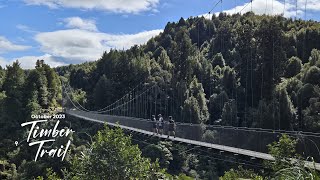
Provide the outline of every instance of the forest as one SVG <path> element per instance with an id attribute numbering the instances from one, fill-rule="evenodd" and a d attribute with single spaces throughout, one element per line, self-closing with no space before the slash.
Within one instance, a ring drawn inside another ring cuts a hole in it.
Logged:
<path id="1" fill-rule="evenodd" d="M 242 167 L 234 162 L 225 163 L 233 157 L 208 160 L 208 153 L 182 145 L 156 139 L 145 139 L 137 135 L 132 135 L 117 128 L 112 129 L 97 124 L 93 124 L 70 117 L 61 123 L 67 127 L 71 125 L 77 132 L 70 137 L 73 142 L 70 152 L 65 161 L 59 162 L 49 158 L 44 158 L 36 162 L 32 161 L 35 149 L 27 147 L 27 144 L 15 145 L 15 141 L 24 139 L 28 134 L 19 125 L 30 120 L 30 115 L 59 108 L 63 105 L 67 108 L 72 108 L 70 104 L 64 102 L 61 81 L 70 84 L 72 88 L 71 99 L 88 109 L 100 109 L 114 102 L 139 85 L 147 87 L 155 85 L 161 90 L 160 97 L 174 97 L 168 109 L 165 102 L 157 102 L 161 113 L 167 116 L 172 115 L 177 122 L 189 122 L 195 124 L 217 124 L 227 126 L 260 128 L 278 130 L 316 132 L 320 132 L 320 23 L 312 20 L 290 19 L 279 16 L 256 15 L 250 12 L 243 15 L 238 14 L 230 15 L 222 13 L 209 19 L 202 17 L 181 18 L 178 22 L 169 22 L 162 33 L 140 46 L 134 46 L 127 50 L 113 49 L 104 53 L 98 60 L 81 64 L 51 68 L 42 60 L 38 60 L 33 70 L 22 70 L 18 61 L 0 70 L 0 133 L 1 137 L 0 160 L 0 171 L 2 179 L 158 179 L 162 178 L 189 179 L 235 179 L 239 178 L 262 179 L 286 179 L 290 176 L 295 177 L 298 168 L 307 177 L 319 178 L 318 172 L 304 168 L 303 163 L 296 165 L 282 159 L 301 158 L 295 151 L 296 140 L 284 135 L 278 141 L 268 146 L 269 151 L 276 159 L 275 163 L 259 162 L 260 166 Z M 57 141 L 67 140 L 62 138 Z"/>
<path id="2" fill-rule="evenodd" d="M 320 26 L 319 22 L 288 19 L 278 16 L 259 16 L 249 13 L 242 15 L 237 14 L 230 16 L 222 13 L 218 16 L 213 15 L 211 20 L 200 17 L 185 20 L 181 18 L 178 23 L 167 23 L 163 33 L 149 40 L 145 45 L 132 47 L 128 50 L 113 50 L 104 53 L 98 61 L 56 68 L 58 74 L 67 78 L 74 90 L 73 98 L 88 109 L 97 109 L 102 108 L 114 102 L 142 82 L 147 86 L 151 84 L 156 84 L 162 92 L 162 98 L 173 93 L 177 100 L 172 105 L 173 115 L 177 121 L 196 123 L 214 124 L 218 119 L 220 124 L 233 126 L 256 127 L 271 129 L 308 131 L 319 132 L 320 124 L 319 118 L 320 72 Z M 184 117 L 187 112 L 192 112 L 190 117 Z M 160 108 L 165 109 L 165 102 Z"/>

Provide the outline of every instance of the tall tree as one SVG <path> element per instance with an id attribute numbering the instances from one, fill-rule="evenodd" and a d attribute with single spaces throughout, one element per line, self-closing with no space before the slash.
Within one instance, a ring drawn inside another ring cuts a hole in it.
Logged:
<path id="1" fill-rule="evenodd" d="M 25 79 L 25 76 L 23 71 L 20 66 L 20 62 L 16 61 L 11 65 L 7 66 L 7 69 L 6 78 L 3 85 L 3 89 L 5 92 L 6 96 L 4 100 L 3 107 L 3 112 L 2 116 L 0 120 L 1 124 L 5 124 L 5 126 L 0 126 L 3 128 L 0 132 L 6 132 L 11 131 L 10 136 L 10 138 L 15 138 L 12 136 L 19 136 L 19 134 L 15 133 L 18 129 L 17 127 L 19 127 L 21 123 L 25 121 L 23 111 L 23 87 Z M 7 135 L 3 137 L 5 138 L 9 135 L 7 133 Z"/>
<path id="2" fill-rule="evenodd" d="M 206 100 L 203 88 L 201 83 L 197 83 L 199 82 L 195 76 L 189 86 L 188 90 L 186 92 L 187 98 L 184 103 L 184 113 L 187 115 L 185 116 L 191 119 L 189 120 L 193 123 L 206 123 L 209 119 L 209 114 Z"/>
<path id="3" fill-rule="evenodd" d="M 166 70 L 170 72 L 172 72 L 173 68 L 174 65 L 171 62 L 170 58 L 167 54 L 166 50 L 163 49 L 161 52 L 161 53 L 158 59 L 158 63 L 161 65 L 162 69 Z"/>
<path id="4" fill-rule="evenodd" d="M 293 129 L 296 125 L 297 121 L 296 114 L 296 109 L 295 109 L 285 88 L 286 87 L 278 87 L 277 92 L 277 96 L 279 103 L 279 112 L 278 129 L 289 130 L 293 130 Z"/>
<path id="5" fill-rule="evenodd" d="M 276 17 L 272 17 L 274 18 L 263 19 L 260 24 L 259 28 L 257 32 L 258 36 L 257 41 L 260 54 L 261 53 L 260 57 L 263 57 L 262 62 L 261 69 L 259 69 L 260 73 L 258 74 L 263 74 L 264 77 L 262 86 L 257 87 L 261 87 L 261 96 L 269 101 L 273 96 L 273 92 L 275 89 L 276 84 L 280 82 L 280 78 L 282 74 L 286 59 L 285 54 L 283 47 L 283 43 L 284 35 L 282 28 L 281 30 L 281 25 L 280 21 L 278 21 Z"/>
<path id="6" fill-rule="evenodd" d="M 237 126 L 239 125 L 237 115 L 237 105 L 234 99 L 232 99 L 225 103 L 222 112 L 222 124 L 224 125 L 233 126 Z"/>
<path id="7" fill-rule="evenodd" d="M 320 50 L 314 49 L 311 51 L 311 54 L 309 58 L 309 62 L 311 66 L 314 66 L 315 65 L 319 67 L 320 65 Z"/>
<path id="8" fill-rule="evenodd" d="M 98 108 L 102 108 L 112 103 L 114 92 L 115 94 L 115 90 L 114 83 L 110 80 L 104 75 L 102 76 L 101 76 L 95 87 L 94 92 L 94 97 L 95 103 Z"/>

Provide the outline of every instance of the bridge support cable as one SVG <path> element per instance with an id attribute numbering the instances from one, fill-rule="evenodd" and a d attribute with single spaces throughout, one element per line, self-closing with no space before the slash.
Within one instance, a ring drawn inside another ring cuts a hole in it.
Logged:
<path id="1" fill-rule="evenodd" d="M 133 104 L 130 102 L 135 102 L 134 109 L 134 116 L 138 116 L 140 118 L 144 118 L 146 115 L 146 108 L 147 92 L 148 92 L 153 89 L 154 89 L 155 84 L 153 86 L 139 93 L 135 91 L 133 92 L 134 96 L 133 99 L 128 98 L 132 93 L 127 94 L 120 99 L 118 100 L 114 103 L 110 105 L 108 109 L 103 111 L 103 113 L 120 116 L 125 116 L 127 111 L 128 111 L 129 104 Z M 78 103 L 74 103 L 71 98 L 69 98 L 70 100 L 73 104 L 73 106 L 77 107 L 78 110 L 95 113 L 100 113 L 102 112 L 90 111 L 88 110 Z M 63 83 L 64 90 L 69 96 L 69 91 L 71 91 L 70 87 L 69 90 L 66 88 L 64 84 Z"/>
<path id="2" fill-rule="evenodd" d="M 204 141 L 201 134 L 193 134 L 191 137 L 190 134 L 183 133 L 180 128 L 188 129 L 185 128 L 202 128 L 198 125 L 192 125 L 178 124 L 177 126 L 179 134 L 174 138 L 170 136 L 169 140 L 181 142 L 204 147 L 216 149 L 221 151 L 221 153 L 225 152 L 229 152 L 235 155 L 241 155 L 250 156 L 256 158 L 270 160 L 275 160 L 272 156 L 263 152 L 259 152 L 255 151 L 253 147 L 248 144 L 247 143 L 252 143 L 251 139 L 257 137 L 254 133 L 248 136 L 250 134 L 242 134 L 242 139 L 246 140 L 245 144 L 243 144 L 241 148 L 235 148 L 229 145 L 233 144 L 225 140 L 220 144 L 216 144 L 216 140 L 208 142 Z M 118 126 L 121 128 L 126 129 L 140 133 L 148 135 L 153 135 L 154 133 L 150 131 L 152 123 L 148 120 L 136 119 L 125 117 L 117 117 L 101 114 L 96 114 L 88 112 L 67 110 L 67 114 L 83 119 L 90 121 L 102 123 L 107 123 L 112 126 Z M 314 163 L 309 161 L 305 161 L 305 166 L 312 168 L 320 169 L 320 163 Z M 161 138 L 167 139 L 167 135 L 163 135 L 155 134 L 154 136 Z M 272 142 L 272 140 L 267 138 L 262 142 L 268 144 Z M 231 131 L 235 129 L 226 129 L 225 130 Z M 297 160 L 292 159 L 293 163 Z"/>
<path id="3" fill-rule="evenodd" d="M 286 5 L 286 0 L 284 0 L 283 15 L 285 18 Z"/>
<path id="4" fill-rule="evenodd" d="M 89 110 L 85 108 L 78 103 L 77 103 L 80 107 L 86 111 L 91 112 L 95 112 L 102 113 L 107 112 L 113 108 L 114 107 L 116 107 L 120 105 L 122 100 L 129 94 L 133 92 L 137 91 L 137 89 L 141 88 L 142 84 L 143 83 L 139 83 L 139 84 L 126 94 L 117 100 L 113 103 L 101 109 L 97 110 Z M 69 91 L 71 92 L 73 91 L 71 85 L 67 83 Z M 116 113 L 118 112 L 114 112 L 112 113 Z M 63 83 L 62 80 L 61 82 Z"/>
<path id="5" fill-rule="evenodd" d="M 242 11 L 247 8 L 247 7 L 250 3 L 252 8 L 252 4 L 253 0 L 249 0 L 251 1 L 247 3 L 238 13 L 241 14 Z"/>
<path id="6" fill-rule="evenodd" d="M 77 102 L 76 103 L 84 110 L 90 112 L 105 112 L 109 110 L 111 106 L 112 107 L 115 103 L 116 104 L 124 97 L 121 98 L 114 103 L 106 107 L 99 110 L 92 111 L 87 109 Z M 72 88 L 68 83 L 68 88 L 70 92 L 72 92 Z M 64 84 L 63 81 L 62 82 L 61 80 L 62 84 Z"/>
<path id="7" fill-rule="evenodd" d="M 275 134 L 273 133 L 279 134 L 283 134 L 281 133 L 287 134 L 293 136 L 299 135 L 300 136 L 311 137 L 320 138 L 320 133 L 311 132 L 297 131 L 280 130 L 270 129 L 256 128 L 240 127 L 230 126 L 212 125 L 206 125 L 206 127 L 211 128 L 233 129 L 244 131 L 257 132 L 268 133 Z M 64 85 L 63 84 L 63 88 L 65 92 L 66 96 L 63 97 L 67 97 L 73 106 L 75 108 L 80 111 L 86 112 L 88 111 L 85 111 L 80 108 L 74 103 L 69 95 L 66 91 L 66 89 Z M 113 108 L 108 111 L 110 112 L 115 112 L 116 109 L 120 109 L 121 107 L 125 105 L 126 104 L 121 104 L 123 105 L 119 105 L 116 107 L 111 107 Z M 152 91 L 152 89 L 157 89 L 153 87 L 152 88 L 140 94 L 145 94 L 148 92 Z M 133 102 L 132 100 L 136 100 L 138 98 L 134 98 L 129 102 Z M 89 113 L 94 113 L 92 112 L 87 112 Z M 183 123 L 181 124 L 185 124 L 187 123 Z M 196 125 L 198 124 L 193 124 Z"/>
<path id="8" fill-rule="evenodd" d="M 296 5 L 295 9 L 296 13 L 295 19 L 297 20 L 298 16 L 298 0 L 296 0 Z"/>
<path id="9" fill-rule="evenodd" d="M 307 5 L 308 1 L 306 0 L 305 1 L 304 14 L 305 18 L 304 16 L 305 21 L 307 21 Z"/>

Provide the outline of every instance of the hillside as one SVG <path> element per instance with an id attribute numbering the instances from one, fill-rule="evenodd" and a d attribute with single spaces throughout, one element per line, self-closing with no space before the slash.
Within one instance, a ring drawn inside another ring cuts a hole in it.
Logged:
<path id="1" fill-rule="evenodd" d="M 249 13 L 242 16 L 238 14 L 230 16 L 222 13 L 218 16 L 213 15 L 211 19 L 207 19 L 198 17 L 185 20 L 181 18 L 177 23 L 168 22 L 162 33 L 148 41 L 145 45 L 132 47 L 128 50 L 113 50 L 104 53 L 100 60 L 90 63 L 57 68 L 58 73 L 68 78 L 72 87 L 76 90 L 74 96 L 81 103 L 89 109 L 97 109 L 102 108 L 113 102 L 142 82 L 144 86 L 155 83 L 161 90 L 161 97 L 175 97 L 169 108 L 171 112 L 162 111 L 167 116 L 172 114 L 177 121 L 185 122 L 215 124 L 288 130 L 319 131 L 320 127 L 320 68 L 320 32 L 320 26 L 319 22 L 288 19 L 278 16 L 260 16 Z M 159 102 L 161 106 L 166 106 L 165 102 Z M 193 112 L 188 115 L 183 115 L 187 112 Z"/>

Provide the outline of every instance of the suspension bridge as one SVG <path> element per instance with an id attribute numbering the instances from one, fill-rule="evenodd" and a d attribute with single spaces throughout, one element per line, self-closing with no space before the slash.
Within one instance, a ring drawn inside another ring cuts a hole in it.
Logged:
<path id="1" fill-rule="evenodd" d="M 312 156 L 316 161 L 320 158 L 320 153 L 316 144 L 320 144 L 320 133 L 293 131 L 278 130 L 257 128 L 227 126 L 215 125 L 195 124 L 186 122 L 176 122 L 176 137 L 167 135 L 168 129 L 168 123 L 165 112 L 169 113 L 170 106 L 168 102 L 167 106 L 160 111 L 161 98 L 160 91 L 157 86 L 151 86 L 142 90 L 137 91 L 137 87 L 118 100 L 105 108 L 95 111 L 91 111 L 71 99 L 70 94 L 72 90 L 70 86 L 63 85 L 65 101 L 70 107 L 65 109 L 66 114 L 88 121 L 99 123 L 106 123 L 110 126 L 116 126 L 126 130 L 149 136 L 154 136 L 176 142 L 183 143 L 216 150 L 223 152 L 250 157 L 252 159 L 260 159 L 273 161 L 274 157 L 267 153 L 267 145 L 278 140 L 281 135 L 285 133 L 295 138 L 299 139 L 299 143 L 298 150 L 306 156 Z M 164 134 L 156 134 L 152 131 L 153 123 L 150 119 L 152 114 L 156 114 L 161 113 L 165 114 Z M 320 171 L 320 163 L 305 161 L 305 165 L 310 168 L 314 168 Z"/>
<path id="2" fill-rule="evenodd" d="M 282 130 L 280 127 L 271 129 L 257 128 L 253 128 L 241 126 L 236 126 L 231 122 L 232 126 L 225 126 L 213 123 L 206 124 L 194 123 L 191 113 L 183 112 L 181 105 L 184 98 L 182 94 L 175 94 L 172 88 L 163 88 L 155 84 L 142 83 L 130 91 L 113 103 L 101 109 L 93 111 L 87 109 L 77 102 L 73 101 L 71 97 L 72 89 L 70 85 L 62 83 L 63 85 L 64 99 L 66 107 L 66 114 L 88 121 L 100 123 L 106 123 L 111 126 L 117 126 L 126 130 L 150 136 L 154 136 L 176 142 L 189 144 L 205 148 L 214 149 L 223 152 L 250 157 L 252 159 L 260 159 L 272 161 L 276 159 L 268 153 L 267 145 L 279 140 L 279 137 L 283 134 L 287 134 L 298 140 L 298 144 L 297 151 L 305 157 L 312 157 L 317 162 L 305 161 L 305 166 L 314 169 L 320 170 L 320 156 L 320 152 L 317 145 L 320 144 L 320 133 L 312 132 L 294 131 Z M 162 113 L 167 121 L 168 115 L 177 120 L 176 133 L 176 137 L 167 135 L 169 125 L 165 122 L 164 130 L 164 134 L 156 134 L 152 132 L 153 122 L 150 120 L 152 115 L 157 115 Z M 210 15 L 213 10 L 223 0 L 219 0 L 206 16 Z M 245 9 L 250 3 L 252 8 L 252 0 L 244 6 L 239 13 Z M 292 158 L 292 162 L 297 161 Z"/>

